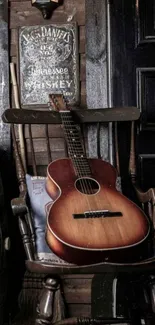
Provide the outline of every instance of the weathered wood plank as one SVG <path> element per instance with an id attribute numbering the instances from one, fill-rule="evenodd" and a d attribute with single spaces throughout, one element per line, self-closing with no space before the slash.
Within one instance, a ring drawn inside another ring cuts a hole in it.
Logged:
<path id="1" fill-rule="evenodd" d="M 51 138 L 49 139 L 50 147 L 51 151 L 55 152 L 59 151 L 63 151 L 64 152 L 65 147 L 65 143 L 63 138 Z M 33 144 L 35 153 L 39 152 L 39 153 L 43 152 L 47 152 L 46 141 L 46 139 L 45 138 L 41 139 L 35 139 L 37 138 L 33 139 Z M 29 139 L 26 139 L 26 142 L 27 152 L 31 152 L 30 141 Z"/>
<path id="2" fill-rule="evenodd" d="M 138 108 L 134 107 L 110 107 L 112 108 L 96 109 L 97 110 L 92 109 L 88 111 L 87 109 L 73 109 L 72 112 L 73 118 L 76 123 L 104 123 L 112 121 L 129 121 L 136 120 L 140 117 L 140 112 Z M 61 124 L 61 119 L 60 114 L 56 111 L 38 110 L 22 109 L 24 110 L 11 109 L 7 109 L 3 114 L 2 118 L 5 123 L 24 124 Z"/>
<path id="3" fill-rule="evenodd" d="M 63 128 L 62 125 L 48 125 L 48 136 L 51 138 L 63 138 L 64 136 Z M 37 124 L 38 125 L 33 125 L 31 126 L 32 136 L 34 138 L 45 138 L 46 136 L 46 130 L 45 125 L 41 125 Z M 24 130 L 24 135 L 25 139 L 29 138 L 30 136 L 29 137 L 28 125 L 25 125 Z M 18 138 L 18 130 L 16 126 L 16 135 Z"/>
<path id="4" fill-rule="evenodd" d="M 24 0 L 21 1 L 14 1 L 10 3 L 10 6 L 11 10 L 15 10 L 17 12 L 30 11 L 32 10 L 33 12 L 35 7 L 31 5 L 33 4 L 32 3 L 31 0 L 26 1 Z M 64 11 L 64 6 L 62 5 L 60 6 L 55 10 L 58 11 Z"/>
<path id="5" fill-rule="evenodd" d="M 86 79 L 86 59 L 85 54 L 81 54 L 80 57 L 80 79 L 81 81 L 85 81 Z"/>
<path id="6" fill-rule="evenodd" d="M 64 137 L 64 133 L 62 125 L 50 125 L 49 123 L 48 128 L 48 134 L 49 138 L 62 138 Z M 46 136 L 46 129 L 45 125 L 41 125 L 37 124 L 31 126 L 32 136 L 34 138 L 45 138 Z M 24 137 L 25 139 L 30 138 L 29 132 L 28 129 L 28 125 L 25 125 L 24 128 Z M 18 140 L 18 128 L 16 124 L 15 128 L 16 136 Z M 84 136 L 86 139 L 86 129 L 83 131 L 85 132 Z"/>
<path id="7" fill-rule="evenodd" d="M 40 11 L 36 8 L 31 6 L 31 1 L 26 1 L 20 2 L 16 1 L 18 2 L 11 2 L 10 19 L 10 28 L 17 28 L 23 26 L 42 25 L 46 25 L 50 23 L 50 22 L 55 23 L 64 23 L 68 20 L 69 12 L 68 12 L 62 7 L 61 6 L 56 9 L 53 13 L 51 20 L 44 20 L 42 16 Z M 80 8 L 79 4 L 77 7 L 76 14 L 76 19 L 73 21 L 77 21 L 78 25 L 84 25 L 85 23 L 85 16 L 84 11 Z"/>
<path id="8" fill-rule="evenodd" d="M 87 88 L 87 92 L 88 96 L 87 100 L 88 108 L 90 107 L 95 109 L 100 108 L 107 107 L 107 50 L 106 27 L 106 0 L 99 1 L 93 0 L 87 0 L 86 3 L 86 68 Z"/>
<path id="9" fill-rule="evenodd" d="M 64 4 L 65 11 L 68 12 L 68 19 L 72 19 L 71 18 L 75 19 L 75 21 L 79 22 L 79 16 L 81 16 L 83 23 L 79 23 L 79 25 L 85 25 L 85 0 L 68 0 L 70 1 L 65 1 Z"/>
<path id="10" fill-rule="evenodd" d="M 17 56 L 12 56 L 11 61 L 12 62 L 16 64 L 16 66 L 18 61 Z"/>
<path id="11" fill-rule="evenodd" d="M 18 40 L 18 33 L 17 29 L 13 28 L 15 29 L 11 29 L 10 32 L 10 44 L 12 44 L 16 45 L 16 44 Z"/>
<path id="12" fill-rule="evenodd" d="M 63 282 L 63 292 L 64 290 L 65 299 L 67 303 L 86 304 L 91 303 L 91 284 L 92 280 L 90 279 L 64 279 Z"/>
<path id="13" fill-rule="evenodd" d="M 37 164 L 37 174 L 38 176 L 42 176 L 46 177 L 47 175 L 47 165 L 43 166 L 42 165 L 38 166 Z M 32 165 L 29 165 L 28 170 L 28 171 L 32 176 L 33 174 L 33 172 Z"/>
<path id="14" fill-rule="evenodd" d="M 10 19 L 10 28 L 18 28 L 24 26 L 44 25 L 45 25 L 49 24 L 49 20 L 44 20 L 39 11 L 37 8 L 33 7 L 33 10 L 27 10 L 21 11 L 11 10 Z M 62 12 L 54 12 L 52 22 L 55 23 L 65 23 L 67 18 L 67 14 Z M 34 18 L 35 16 L 35 20 Z"/>
<path id="15" fill-rule="evenodd" d="M 107 18 L 106 14 L 107 10 L 107 1 L 103 0 L 87 0 L 86 3 L 86 62 L 87 98 L 87 102 L 88 108 L 97 108 L 108 107 L 108 87 L 107 83 L 108 81 L 107 77 L 108 73 L 107 48 Z M 100 142 L 101 155 L 104 160 L 109 160 L 108 135 L 108 128 L 104 126 L 102 129 L 100 136 L 101 141 Z M 89 143 L 89 151 L 90 157 L 97 157 L 97 147 L 96 143 L 97 131 L 96 127 L 90 126 L 88 135 Z"/>
<path id="16" fill-rule="evenodd" d="M 49 162 L 48 160 L 48 156 L 46 144 L 46 140 L 44 139 L 33 139 L 35 154 L 36 165 L 41 166 L 47 166 Z M 61 141 L 58 141 L 58 138 L 55 139 L 51 139 L 53 140 L 52 142 L 50 138 L 50 148 L 52 160 L 63 158 L 67 157 L 67 154 L 65 145 L 65 141 L 63 138 L 61 143 Z M 28 165 L 32 165 L 32 158 L 30 144 L 30 140 L 28 139 L 26 139 L 26 144 L 27 144 L 26 148 Z M 85 144 L 86 154 L 88 154 L 88 150 L 87 141 L 85 141 Z"/>
<path id="17" fill-rule="evenodd" d="M 48 158 L 47 151 L 43 151 L 45 152 L 36 152 L 35 155 L 36 162 L 37 166 L 46 166 L 46 170 L 49 163 Z M 64 158 L 66 155 L 65 151 L 61 150 L 63 151 L 51 152 L 52 160 L 53 161 L 57 159 Z M 32 166 L 32 157 L 30 152 L 28 152 L 27 155 L 27 161 L 29 166 Z M 46 172 L 47 174 L 47 169 Z"/>
<path id="18" fill-rule="evenodd" d="M 80 86 L 80 104 L 81 106 L 86 108 L 87 107 L 86 98 L 86 82 L 85 81 L 81 81 Z"/>
<path id="19" fill-rule="evenodd" d="M 17 50 L 17 45 L 13 44 L 11 44 L 10 49 L 10 56 L 13 57 L 11 56 L 16 56 L 17 54 L 18 48 Z"/>
<path id="20" fill-rule="evenodd" d="M 49 163 L 48 158 L 47 151 L 43 151 L 41 152 L 36 152 L 35 154 L 35 158 L 37 166 L 46 166 L 46 169 Z M 60 150 L 62 151 L 51 151 L 52 162 L 53 160 L 54 162 L 54 160 L 63 158 L 67 157 L 66 151 Z M 32 157 L 30 152 L 27 153 L 27 157 L 28 165 L 31 166 L 32 166 Z M 46 176 L 47 171 L 47 169 L 45 174 Z"/>
<path id="21" fill-rule="evenodd" d="M 68 306 L 69 316 L 78 317 L 90 317 L 91 315 L 91 305 L 89 304 L 68 304 Z"/>
<path id="22" fill-rule="evenodd" d="M 85 53 L 85 26 L 79 26 L 79 53 Z"/>

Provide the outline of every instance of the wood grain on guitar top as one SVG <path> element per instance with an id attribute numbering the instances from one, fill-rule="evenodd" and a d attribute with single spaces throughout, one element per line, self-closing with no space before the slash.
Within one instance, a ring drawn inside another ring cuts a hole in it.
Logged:
<path id="1" fill-rule="evenodd" d="M 62 255 L 67 261 L 67 256 L 59 251 L 58 243 L 60 240 L 60 246 L 66 245 L 76 249 L 80 249 L 82 257 L 82 250 L 99 251 L 109 250 L 129 247 L 138 244 L 146 238 L 149 228 L 149 223 L 145 215 L 142 210 L 115 189 L 116 171 L 113 166 L 106 162 L 98 159 L 88 159 L 92 173 L 92 177 L 99 183 L 99 189 L 96 194 L 82 194 L 76 187 L 76 177 L 71 159 L 61 159 L 51 163 L 48 167 L 48 173 L 46 187 L 48 192 L 51 197 L 58 198 L 52 206 L 49 212 L 47 225 L 48 231 L 48 236 L 47 240 L 49 245 L 58 255 Z M 108 210 L 112 212 L 120 211 L 123 216 L 94 218 L 85 218 L 77 219 L 73 218 L 73 214 L 80 214 L 89 211 L 99 211 L 102 210 Z M 56 241 L 50 241 L 50 234 L 55 237 Z M 56 246 L 53 242 L 57 242 Z"/>

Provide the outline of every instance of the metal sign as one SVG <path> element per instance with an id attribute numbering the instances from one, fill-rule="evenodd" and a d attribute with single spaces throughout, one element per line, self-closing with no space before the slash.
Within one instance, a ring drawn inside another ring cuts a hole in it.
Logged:
<path id="1" fill-rule="evenodd" d="M 52 93 L 62 93 L 69 104 L 77 104 L 79 99 L 79 78 L 78 55 L 77 27 L 75 23 L 62 24 L 58 24 L 42 26 L 29 26 L 20 28 L 19 33 L 19 59 L 20 81 L 20 89 L 21 105 L 38 105 L 47 104 L 49 101 L 48 95 Z"/>

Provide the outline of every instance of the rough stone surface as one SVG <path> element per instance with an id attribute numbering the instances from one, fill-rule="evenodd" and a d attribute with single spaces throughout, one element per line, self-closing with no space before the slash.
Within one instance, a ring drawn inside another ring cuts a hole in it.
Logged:
<path id="1" fill-rule="evenodd" d="M 6 109 L 10 108 L 9 95 L 9 68 L 8 47 L 8 26 L 7 19 L 8 21 L 7 12 L 7 1 L 5 0 L 1 0 L 0 3 L 0 150 L 6 151 L 10 149 L 10 129 L 9 125 L 3 123 L 1 117 L 2 114 L 5 110 Z"/>

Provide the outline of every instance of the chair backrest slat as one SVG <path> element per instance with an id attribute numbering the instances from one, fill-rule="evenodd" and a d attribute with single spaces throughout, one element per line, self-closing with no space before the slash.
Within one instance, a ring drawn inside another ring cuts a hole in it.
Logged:
<path id="1" fill-rule="evenodd" d="M 32 162 L 33 172 L 34 176 L 37 176 L 37 169 L 35 155 L 34 147 L 33 142 L 32 133 L 31 124 L 29 124 L 28 127 L 29 136 L 30 140 L 30 144 L 31 154 Z"/>
<path id="2" fill-rule="evenodd" d="M 116 168 L 118 175 L 119 177 L 120 175 L 120 168 L 119 153 L 118 138 L 118 125 L 116 121 L 114 124 L 114 138 L 115 154 L 116 164 Z"/>
<path id="3" fill-rule="evenodd" d="M 15 158 L 16 170 L 17 177 L 19 185 L 20 191 L 21 193 L 24 190 L 26 185 L 25 180 L 25 172 L 23 167 L 21 158 L 18 147 L 17 142 L 15 131 L 14 124 L 12 124 L 11 127 L 11 131 L 13 142 L 14 154 Z"/>
<path id="4" fill-rule="evenodd" d="M 45 128 L 46 142 L 47 148 L 48 162 L 49 164 L 52 160 L 52 159 L 50 147 L 49 133 L 48 130 L 48 124 L 45 124 Z"/>

